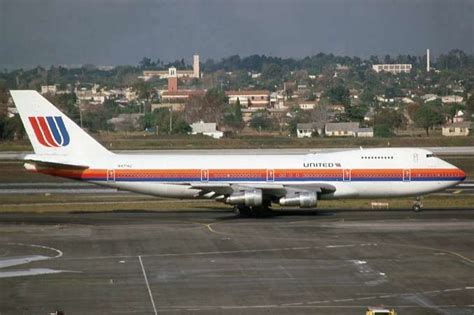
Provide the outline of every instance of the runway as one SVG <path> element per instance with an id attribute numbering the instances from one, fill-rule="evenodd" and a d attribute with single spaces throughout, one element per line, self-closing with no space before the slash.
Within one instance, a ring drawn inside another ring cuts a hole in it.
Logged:
<path id="1" fill-rule="evenodd" d="M 68 314 L 187 314 L 191 313 L 214 314 L 274 314 L 363 314 L 367 306 L 385 305 L 396 309 L 401 314 L 472 314 L 474 310 L 474 210 L 446 210 L 417 213 L 408 210 L 386 211 L 279 211 L 275 216 L 263 219 L 238 219 L 231 211 L 202 209 L 198 210 L 160 211 L 155 212 L 75 213 L 51 214 L 0 214 L 0 313 L 44 314 L 58 309 Z"/>

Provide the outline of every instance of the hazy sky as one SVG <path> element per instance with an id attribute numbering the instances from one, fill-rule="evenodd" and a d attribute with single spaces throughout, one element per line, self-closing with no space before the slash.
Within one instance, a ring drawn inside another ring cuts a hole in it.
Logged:
<path id="1" fill-rule="evenodd" d="M 183 58 L 190 62 L 192 53 L 199 53 L 202 60 L 209 58 L 219 58 L 235 54 L 241 55 L 260 54 L 285 57 L 299 57 L 324 52 L 341 55 L 360 56 L 395 54 L 423 54 L 427 47 L 437 54 L 457 48 L 474 54 L 474 0 L 405 0 L 401 1 L 377 0 L 292 0 L 209 0 L 166 1 L 134 0 L 0 0 L 0 67 L 30 67 L 38 65 L 91 63 L 99 65 L 136 64 L 145 56 L 168 61 Z"/>

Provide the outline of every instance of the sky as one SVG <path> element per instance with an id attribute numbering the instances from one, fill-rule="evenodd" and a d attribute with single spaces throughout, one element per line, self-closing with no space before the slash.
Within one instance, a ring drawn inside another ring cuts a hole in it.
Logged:
<path id="1" fill-rule="evenodd" d="M 468 53 L 474 53 L 474 0 L 348 0 L 178 0 L 173 1 L 131 0 L 0 0 L 0 69 L 66 64 L 70 65 L 79 64 L 112 65 L 127 64 L 136 65 L 145 56 L 155 60 L 172 61 L 183 58 L 190 63 L 193 53 L 199 53 L 202 61 L 208 58 L 218 59 L 237 54 L 244 56 L 259 54 L 282 57 L 303 57 L 321 52 L 360 57 L 406 54 L 423 55 L 428 47 L 435 56 L 453 49 L 461 49 Z"/>

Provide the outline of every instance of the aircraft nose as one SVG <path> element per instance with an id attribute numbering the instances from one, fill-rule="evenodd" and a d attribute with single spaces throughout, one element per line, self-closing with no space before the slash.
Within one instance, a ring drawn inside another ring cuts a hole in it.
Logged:
<path id="1" fill-rule="evenodd" d="M 458 168 L 457 167 L 458 176 L 460 180 L 460 181 L 464 181 L 466 177 L 466 173 L 462 170 Z"/>

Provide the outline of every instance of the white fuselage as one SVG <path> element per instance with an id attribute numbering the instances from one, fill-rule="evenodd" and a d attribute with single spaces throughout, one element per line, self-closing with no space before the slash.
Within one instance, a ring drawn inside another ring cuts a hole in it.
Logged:
<path id="1" fill-rule="evenodd" d="M 183 198 L 191 198 L 202 197 L 198 188 L 192 188 L 200 185 L 239 185 L 243 187 L 269 187 L 280 185 L 332 185 L 336 191 L 321 196 L 322 199 L 343 198 L 417 196 L 445 189 L 457 184 L 465 178 L 464 172 L 452 165 L 434 156 L 428 150 L 405 148 L 385 148 L 383 149 L 366 149 L 328 153 L 301 155 L 143 155 L 132 155 L 114 154 L 105 159 L 96 159 L 92 157 L 84 163 L 93 166 L 80 175 L 79 179 L 120 189 L 164 197 Z"/>

